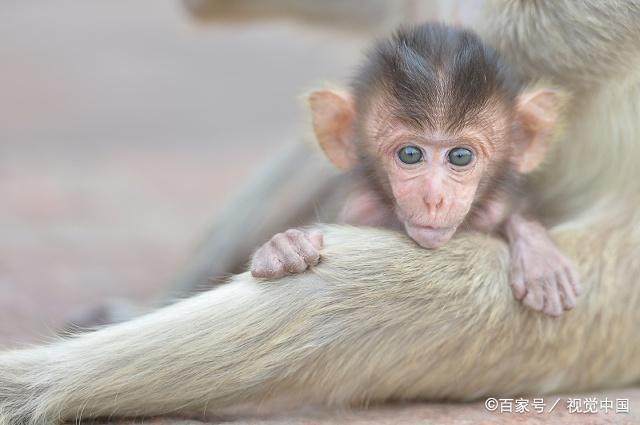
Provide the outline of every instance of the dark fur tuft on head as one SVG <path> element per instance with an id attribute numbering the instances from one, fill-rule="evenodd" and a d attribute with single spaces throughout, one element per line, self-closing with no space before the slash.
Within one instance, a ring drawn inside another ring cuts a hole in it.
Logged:
<path id="1" fill-rule="evenodd" d="M 393 111 L 399 118 L 420 127 L 426 125 L 432 128 L 443 126 L 445 130 L 454 131 L 473 121 L 491 99 L 500 101 L 510 108 L 523 87 L 494 49 L 488 46 L 473 32 L 436 23 L 427 23 L 418 26 L 406 27 L 399 30 L 390 38 L 377 43 L 369 53 L 368 58 L 353 82 L 353 87 L 358 111 L 364 112 L 373 94 L 381 94 L 391 100 Z"/>

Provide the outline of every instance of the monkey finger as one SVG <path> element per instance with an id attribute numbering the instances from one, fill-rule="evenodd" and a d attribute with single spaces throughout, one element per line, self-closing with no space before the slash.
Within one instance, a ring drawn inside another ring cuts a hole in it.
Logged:
<path id="1" fill-rule="evenodd" d="M 521 301 L 527 294 L 527 288 L 524 282 L 524 277 L 522 274 L 512 275 L 510 283 L 511 287 L 511 291 L 516 300 Z"/>
<path id="2" fill-rule="evenodd" d="M 545 304 L 543 310 L 545 314 L 555 317 L 561 316 L 564 310 L 560 298 L 560 294 L 558 286 L 555 279 L 553 277 L 546 279 L 545 286 Z"/>
<path id="3" fill-rule="evenodd" d="M 527 281 L 526 288 L 527 292 L 525 296 L 522 301 L 524 305 L 534 310 L 539 311 L 543 310 L 544 304 L 544 295 L 542 283 L 539 280 Z"/>
<path id="4" fill-rule="evenodd" d="M 291 241 L 293 246 L 296 251 L 302 258 L 307 265 L 315 265 L 319 263 L 320 255 L 318 251 L 313 245 L 306 234 L 300 232 L 298 233 L 288 233 L 287 235 Z"/>
<path id="5" fill-rule="evenodd" d="M 265 278 L 267 277 L 266 272 L 266 268 L 261 265 L 260 265 L 253 263 L 252 264 L 250 268 L 251 275 L 256 278 Z"/>
<path id="6" fill-rule="evenodd" d="M 576 305 L 576 298 L 572 284 L 571 286 L 570 278 L 563 272 L 557 272 L 556 275 L 558 286 L 562 303 L 564 309 L 567 310 L 573 309 Z"/>
<path id="7" fill-rule="evenodd" d="M 271 245 L 277 254 L 277 257 L 285 271 L 292 274 L 300 273 L 307 269 L 307 265 L 305 262 L 295 249 L 286 234 L 280 233 L 272 238 Z"/>
<path id="8" fill-rule="evenodd" d="M 284 276 L 284 269 L 279 261 L 274 257 L 267 253 L 268 250 L 259 250 L 252 261 L 251 268 L 251 273 L 253 277 L 260 278 L 276 278 Z"/>
<path id="9" fill-rule="evenodd" d="M 281 260 L 277 254 L 271 254 L 266 260 L 267 278 L 280 278 L 286 275 L 287 271 L 284 264 Z"/>
<path id="10" fill-rule="evenodd" d="M 289 240 L 293 241 L 298 239 L 301 237 L 306 237 L 306 233 L 298 229 L 293 228 L 295 229 L 289 229 L 284 232 L 284 236 L 286 236 Z"/>
<path id="11" fill-rule="evenodd" d="M 323 236 L 322 232 L 316 229 L 313 230 L 308 233 L 308 237 L 312 244 L 316 249 L 317 250 L 321 250 L 323 247 Z"/>
<path id="12" fill-rule="evenodd" d="M 261 278 L 266 277 L 267 272 L 265 259 L 264 258 L 264 249 L 260 247 L 254 254 L 252 258 L 250 267 L 250 271 L 253 277 Z"/>
<path id="13" fill-rule="evenodd" d="M 525 283 L 524 275 L 522 273 L 520 269 L 513 268 L 510 274 L 510 284 L 513 294 L 516 299 L 521 301 L 527 294 L 527 289 Z"/>

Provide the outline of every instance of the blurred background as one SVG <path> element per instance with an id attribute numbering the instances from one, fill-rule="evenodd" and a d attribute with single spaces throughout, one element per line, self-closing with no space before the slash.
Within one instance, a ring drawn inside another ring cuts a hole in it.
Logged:
<path id="1" fill-rule="evenodd" d="M 168 285 L 223 206 L 258 168 L 277 155 L 283 145 L 299 139 L 309 128 L 300 94 L 327 81 L 345 85 L 363 50 L 374 35 L 386 33 L 398 23 L 443 15 L 461 21 L 473 19 L 480 1 L 289 1 L 283 0 L 249 1 L 83 1 L 29 2 L 9 0 L 0 4 L 0 345 L 9 346 L 48 339 L 74 311 L 117 296 L 143 303 L 170 289 Z"/>

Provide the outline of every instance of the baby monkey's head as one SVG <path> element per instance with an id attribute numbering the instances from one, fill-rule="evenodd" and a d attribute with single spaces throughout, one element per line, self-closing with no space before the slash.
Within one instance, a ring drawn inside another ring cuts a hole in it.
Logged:
<path id="1" fill-rule="evenodd" d="M 557 115 L 557 95 L 551 90 L 527 91 L 496 52 L 472 32 L 439 24 L 426 24 L 399 30 L 395 35 L 376 44 L 369 54 L 355 79 L 350 94 L 327 90 L 313 92 L 309 98 L 316 136 L 327 157 L 340 169 L 358 168 L 371 176 L 371 182 L 391 204 L 410 237 L 423 247 L 434 248 L 441 246 L 449 240 L 471 211 L 479 208 L 518 175 L 530 172 L 538 166 L 544 157 Z"/>

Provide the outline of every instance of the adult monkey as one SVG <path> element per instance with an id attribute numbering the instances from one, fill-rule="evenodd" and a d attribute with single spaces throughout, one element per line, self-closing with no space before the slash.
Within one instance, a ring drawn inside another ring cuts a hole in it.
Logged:
<path id="1" fill-rule="evenodd" d="M 0 356 L 0 424 L 48 424 L 62 418 L 170 413 L 185 410 L 217 412 L 231 405 L 289 396 L 305 402 L 338 403 L 363 403 L 393 398 L 470 399 L 487 395 L 585 390 L 637 382 L 640 378 L 640 335 L 635 326 L 640 319 L 640 210 L 640 183 L 635 167 L 640 158 L 640 75 L 634 68 L 640 58 L 634 39 L 640 35 L 640 4 L 636 2 L 495 2 L 491 15 L 499 31 L 488 35 L 527 72 L 532 70 L 569 90 L 575 98 L 570 106 L 564 139 L 539 180 L 539 201 L 550 213 L 548 221 L 563 220 L 552 232 L 560 246 L 575 259 L 583 275 L 586 292 L 579 306 L 559 321 L 528 312 L 512 301 L 506 282 L 508 260 L 505 246 L 497 240 L 472 234 L 455 240 L 439 251 L 425 252 L 403 237 L 383 231 L 332 227 L 325 229 L 325 261 L 312 273 L 292 276 L 267 285 L 258 285 L 245 273 L 230 284 L 132 321 L 47 347 L 6 353 Z M 575 33 L 584 37 L 584 45 L 575 40 Z M 551 178 L 555 186 L 544 186 Z"/>

